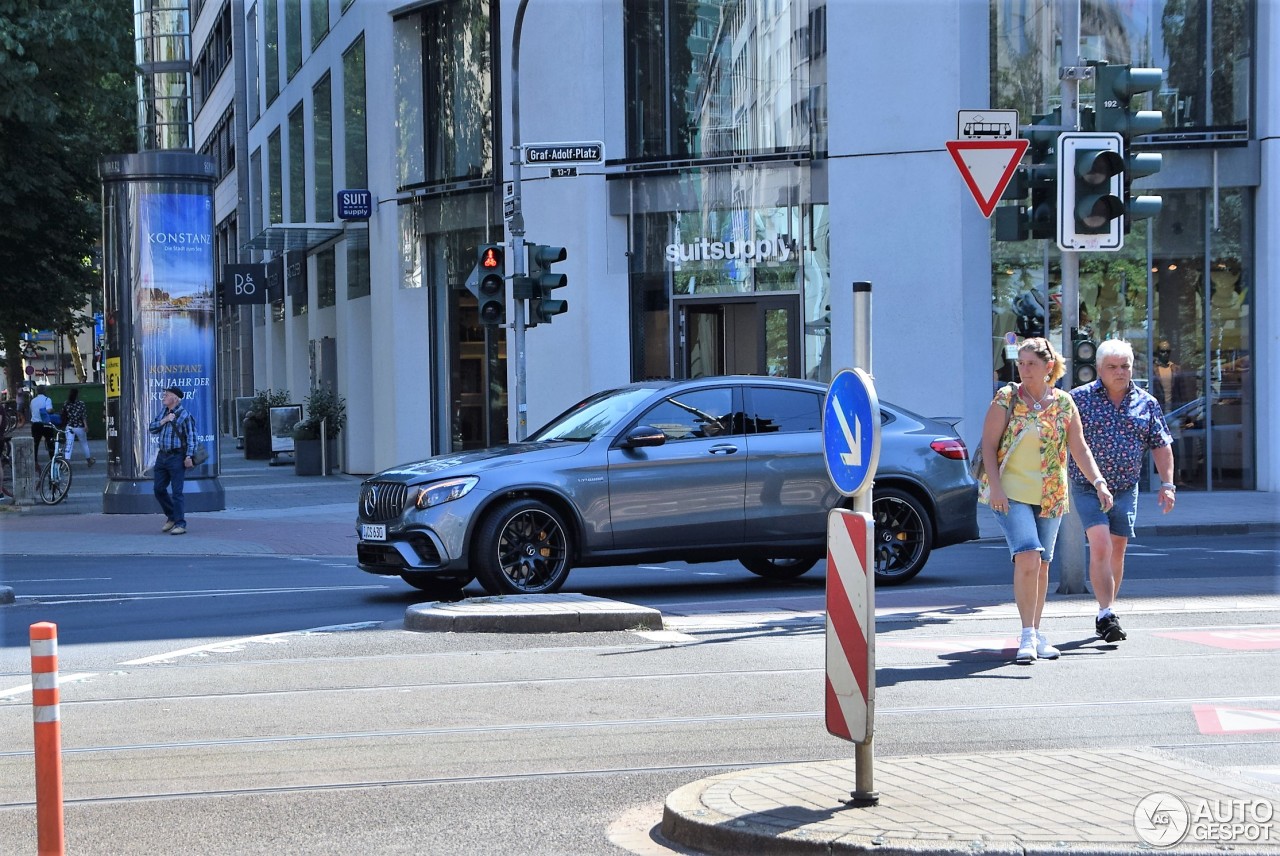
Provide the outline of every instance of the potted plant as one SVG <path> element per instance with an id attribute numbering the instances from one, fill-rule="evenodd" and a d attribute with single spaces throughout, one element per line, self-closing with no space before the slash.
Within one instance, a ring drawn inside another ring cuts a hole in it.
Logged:
<path id="1" fill-rule="evenodd" d="M 276 391 L 271 389 L 255 391 L 255 396 L 247 411 L 242 426 L 245 458 L 250 460 L 271 459 L 272 453 L 270 418 L 270 407 L 288 405 L 290 396 L 287 390 Z"/>
<path id="2" fill-rule="evenodd" d="M 345 399 L 326 387 L 314 387 L 305 400 L 306 417 L 293 428 L 295 471 L 297 475 L 328 475 L 335 467 L 338 448 L 337 439 L 343 428 L 346 420 Z M 324 463 L 322 467 L 321 443 L 322 427 L 325 440 Z"/>

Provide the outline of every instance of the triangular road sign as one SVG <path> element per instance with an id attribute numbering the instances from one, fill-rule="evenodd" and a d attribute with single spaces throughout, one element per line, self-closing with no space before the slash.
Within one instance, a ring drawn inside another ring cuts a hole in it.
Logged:
<path id="1" fill-rule="evenodd" d="M 1029 145 L 1029 141 L 1024 139 L 1010 140 L 953 140 L 945 143 L 985 218 L 990 218 L 1001 195 L 1004 191 Z"/>

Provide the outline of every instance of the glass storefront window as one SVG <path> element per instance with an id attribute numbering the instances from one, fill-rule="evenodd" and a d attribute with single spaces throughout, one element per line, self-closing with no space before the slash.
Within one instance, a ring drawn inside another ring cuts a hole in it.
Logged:
<path id="1" fill-rule="evenodd" d="M 312 96 L 313 157 L 314 161 L 314 209 L 316 222 L 333 221 L 334 191 L 333 176 L 331 78 L 327 73 L 313 87 Z"/>

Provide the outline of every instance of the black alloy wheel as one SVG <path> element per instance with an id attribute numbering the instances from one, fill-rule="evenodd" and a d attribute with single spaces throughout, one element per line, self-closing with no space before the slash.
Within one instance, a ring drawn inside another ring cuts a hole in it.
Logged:
<path id="1" fill-rule="evenodd" d="M 475 569 L 480 583 L 491 595 L 554 593 L 562 587 L 571 568 L 569 563 L 570 547 L 568 532 L 559 514 L 552 508 L 539 500 L 524 498 L 510 500 L 494 508 L 485 518 L 477 533 L 475 545 Z"/>
<path id="2" fill-rule="evenodd" d="M 911 494 L 896 488 L 875 489 L 872 510 L 875 528 L 873 539 L 876 584 L 895 585 L 904 583 L 916 576 L 927 562 L 932 546 L 932 525 L 924 508 Z"/>
<path id="3" fill-rule="evenodd" d="M 455 602 L 465 598 L 464 587 L 475 578 L 470 576 L 460 578 L 444 577 L 432 574 L 413 572 L 407 572 L 400 575 L 403 581 L 413 587 L 423 592 L 435 600 L 442 602 Z"/>
<path id="4" fill-rule="evenodd" d="M 773 558 L 755 556 L 739 558 L 743 567 L 752 573 L 769 580 L 782 581 L 796 579 L 812 568 L 818 561 L 817 557 L 809 558 Z"/>

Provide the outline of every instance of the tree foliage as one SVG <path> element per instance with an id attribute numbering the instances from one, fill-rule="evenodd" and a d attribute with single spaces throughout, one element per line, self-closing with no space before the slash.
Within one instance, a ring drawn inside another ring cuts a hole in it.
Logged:
<path id="1" fill-rule="evenodd" d="M 84 304 L 102 285 L 95 260 L 101 229 L 98 161 L 103 155 L 133 150 L 134 107 L 133 28 L 131 0 L 106 0 L 84 4 L 53 0 L 0 0 L 0 334 L 8 354 L 16 356 L 18 334 L 33 328 L 70 332 L 85 327 Z M 10 372 L 10 387 L 17 383 L 17 372 Z"/>

